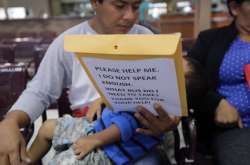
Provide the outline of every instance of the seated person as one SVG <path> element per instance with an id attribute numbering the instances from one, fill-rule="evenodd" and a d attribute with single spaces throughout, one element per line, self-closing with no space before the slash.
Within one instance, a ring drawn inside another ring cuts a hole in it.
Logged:
<path id="1" fill-rule="evenodd" d="M 69 164 L 102 164 L 106 165 L 117 164 L 123 164 L 132 163 L 144 156 L 148 151 L 152 150 L 155 146 L 161 142 L 162 138 L 154 136 L 149 136 L 136 132 L 136 129 L 140 129 L 141 125 L 137 121 L 132 112 L 114 112 L 104 107 L 101 116 L 102 117 L 94 122 L 89 122 L 85 117 L 79 118 L 74 118 L 68 115 L 58 119 L 47 120 L 40 129 L 38 135 L 28 152 L 28 154 L 33 163 L 41 159 L 47 152 L 50 148 L 51 144 L 56 151 L 56 154 L 50 162 L 51 165 L 64 163 Z M 199 98 L 205 91 L 206 85 L 199 68 L 198 64 L 190 58 L 184 57 L 183 63 L 185 72 L 187 90 L 189 103 L 191 103 L 190 97 L 195 97 Z M 155 104 L 156 108 L 159 112 L 157 113 L 165 115 L 159 104 Z M 100 100 L 100 98 L 92 105 L 98 107 Z M 193 106 L 196 104 L 188 104 Z"/>
<path id="2" fill-rule="evenodd" d="M 249 52 L 250 44 L 250 0 L 227 0 L 227 7 L 233 21 L 230 25 L 218 28 L 205 30 L 200 33 L 193 47 L 187 55 L 194 58 L 200 62 L 204 68 L 204 71 L 209 81 L 208 89 L 208 93 L 203 96 L 203 106 L 195 110 L 197 129 L 198 151 L 206 154 L 210 150 L 214 157 L 217 164 L 224 165 L 233 165 L 237 164 L 244 165 L 249 165 L 250 158 L 248 134 L 247 132 L 250 125 L 250 94 L 246 79 L 246 75 L 244 69 L 250 62 L 250 56 Z M 236 131 L 237 133 L 237 139 L 234 138 Z M 231 134 L 231 140 L 228 140 Z"/>

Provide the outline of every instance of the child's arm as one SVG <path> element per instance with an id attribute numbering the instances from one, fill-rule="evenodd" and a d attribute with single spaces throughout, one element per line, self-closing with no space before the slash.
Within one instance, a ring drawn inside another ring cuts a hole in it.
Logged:
<path id="1" fill-rule="evenodd" d="M 111 111 L 107 108 L 105 108 L 102 113 L 102 122 L 100 122 L 96 125 L 96 129 L 97 133 L 94 134 L 86 137 L 83 137 L 79 139 L 74 143 L 73 147 L 74 151 L 77 156 L 78 160 L 79 159 L 83 158 L 86 154 L 94 149 L 99 148 L 105 145 L 111 144 L 120 141 L 126 141 L 128 140 L 134 135 L 135 131 L 138 127 L 138 125 L 133 115 L 129 113 L 125 112 L 115 113 Z M 100 127 L 98 126 L 100 123 Z"/>
<path id="2" fill-rule="evenodd" d="M 73 144 L 73 148 L 74 152 L 77 156 L 76 158 L 78 159 L 82 159 L 87 153 L 97 148 L 99 148 L 105 145 L 113 143 L 119 141 L 121 137 L 120 136 L 120 131 L 118 127 L 116 125 L 112 124 L 109 128 L 107 128 L 100 132 L 96 133 L 92 135 L 86 136 L 80 138 Z"/>

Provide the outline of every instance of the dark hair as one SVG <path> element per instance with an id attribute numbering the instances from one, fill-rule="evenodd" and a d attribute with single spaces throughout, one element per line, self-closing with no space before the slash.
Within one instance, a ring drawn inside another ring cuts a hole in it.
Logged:
<path id="1" fill-rule="evenodd" d="M 202 101 L 202 98 L 204 98 L 207 92 L 208 88 L 207 80 L 201 65 L 199 62 L 192 58 L 187 56 L 182 57 L 187 61 L 187 63 L 189 70 L 185 72 L 185 81 L 187 97 L 188 108 L 190 109 L 194 109 L 199 108 Z"/>
<path id="2" fill-rule="evenodd" d="M 240 4 L 244 2 L 246 0 L 227 0 L 227 4 L 229 4 L 229 3 L 234 1 L 235 2 L 238 4 Z"/>
<path id="3" fill-rule="evenodd" d="M 243 3 L 245 0 L 227 0 L 227 4 L 228 10 L 231 16 L 235 16 L 232 14 L 232 12 L 229 5 L 231 2 L 234 2 L 239 5 Z"/>
<path id="4" fill-rule="evenodd" d="M 104 1 L 102 0 L 96 0 L 101 3 Z"/>

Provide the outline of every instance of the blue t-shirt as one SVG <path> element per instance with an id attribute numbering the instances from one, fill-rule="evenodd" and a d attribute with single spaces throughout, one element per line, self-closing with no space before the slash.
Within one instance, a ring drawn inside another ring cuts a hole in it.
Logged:
<path id="1" fill-rule="evenodd" d="M 250 127 L 250 91 L 247 84 L 245 77 L 244 71 L 244 67 L 246 64 L 250 64 L 250 43 L 246 42 L 242 40 L 239 37 L 235 39 L 227 53 L 226 53 L 222 63 L 220 67 L 219 78 L 220 86 L 219 84 L 218 92 L 228 100 L 230 104 L 231 104 L 236 108 L 240 115 L 243 123 L 245 127 Z"/>

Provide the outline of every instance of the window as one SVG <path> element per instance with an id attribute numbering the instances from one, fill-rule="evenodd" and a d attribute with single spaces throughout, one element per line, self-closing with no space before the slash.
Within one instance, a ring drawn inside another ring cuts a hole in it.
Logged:
<path id="1" fill-rule="evenodd" d="M 192 5 L 190 1 L 179 1 L 181 2 L 177 2 L 176 7 L 177 5 L 177 11 L 181 13 L 185 13 L 183 14 L 187 13 L 191 13 L 192 11 Z"/>
<path id="2" fill-rule="evenodd" d="M 2 20 L 6 19 L 6 14 L 4 10 L 4 8 L 0 8 L 0 20 Z"/>
<path id="3" fill-rule="evenodd" d="M 26 11 L 24 7 L 9 7 L 7 10 L 8 15 L 9 19 L 22 19 L 26 18 Z"/>
<path id="4" fill-rule="evenodd" d="M 162 14 L 166 14 L 167 12 L 167 4 L 163 2 L 161 3 L 150 3 L 149 6 L 148 15 L 153 19 L 160 19 L 160 17 Z"/>

